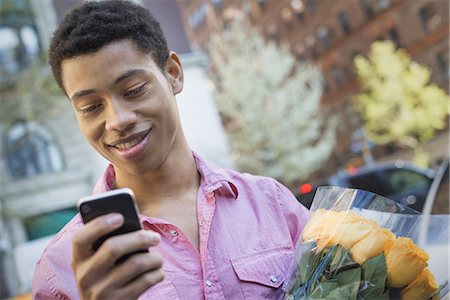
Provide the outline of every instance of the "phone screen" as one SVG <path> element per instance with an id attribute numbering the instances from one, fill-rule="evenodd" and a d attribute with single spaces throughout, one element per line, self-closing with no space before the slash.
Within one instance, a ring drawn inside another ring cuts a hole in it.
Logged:
<path id="1" fill-rule="evenodd" d="M 124 224 L 119 228 L 110 233 L 107 234 L 93 243 L 92 249 L 96 251 L 106 239 L 119 234 L 122 234 L 142 229 L 140 223 L 138 216 L 138 212 L 133 193 L 129 188 L 123 188 L 101 194 L 85 197 L 80 200 L 78 206 L 80 213 L 85 224 L 89 222 L 95 218 L 108 213 L 121 213 L 124 217 Z M 146 252 L 149 250 L 146 249 L 138 252 Z M 127 258 L 124 257 L 119 260 L 122 261 Z"/>

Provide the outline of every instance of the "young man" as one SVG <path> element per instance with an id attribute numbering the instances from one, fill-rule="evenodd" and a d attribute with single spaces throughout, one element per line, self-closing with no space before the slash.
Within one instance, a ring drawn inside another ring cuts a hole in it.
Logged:
<path id="1" fill-rule="evenodd" d="M 90 250 L 95 240 L 118 227 L 125 221 L 120 214 L 104 215 L 83 226 L 79 214 L 65 226 L 48 246 L 37 265 L 33 285 L 34 299 L 182 299 L 257 299 L 276 298 L 282 295 L 281 287 L 294 254 L 294 249 L 308 216 L 308 212 L 287 189 L 274 180 L 219 168 L 206 161 L 190 150 L 181 128 L 175 96 L 183 90 L 183 71 L 179 56 L 169 51 L 159 24 L 148 11 L 132 2 L 115 1 L 87 2 L 67 15 L 55 33 L 50 46 L 50 63 L 56 80 L 68 97 L 75 113 L 80 129 L 93 148 L 111 163 L 96 185 L 94 193 L 125 187 L 132 188 L 137 198 L 143 230 L 110 238 L 95 252 Z M 115 262 L 120 256 L 145 247 L 151 252 L 136 254 L 116 266 Z"/>

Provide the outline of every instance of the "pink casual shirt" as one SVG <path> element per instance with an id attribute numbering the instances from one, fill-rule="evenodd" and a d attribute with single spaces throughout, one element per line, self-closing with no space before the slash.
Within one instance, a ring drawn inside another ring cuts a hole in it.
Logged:
<path id="1" fill-rule="evenodd" d="M 144 229 L 153 230 L 161 234 L 161 243 L 151 251 L 157 251 L 163 256 L 165 279 L 141 295 L 141 299 L 276 299 L 282 296 L 282 286 L 294 254 L 294 247 L 309 216 L 308 212 L 285 187 L 273 179 L 241 173 L 216 167 L 194 153 L 197 168 L 202 177 L 197 199 L 197 217 L 199 228 L 199 252 L 176 226 L 164 220 L 144 215 L 140 216 Z M 37 264 L 33 282 L 33 299 L 79 299 L 75 280 L 70 264 L 71 258 L 71 238 L 74 231 L 83 224 L 78 214 L 63 228 L 49 244 Z M 94 194 L 110 190 L 115 178 L 114 168 L 111 164 L 95 187 Z"/>

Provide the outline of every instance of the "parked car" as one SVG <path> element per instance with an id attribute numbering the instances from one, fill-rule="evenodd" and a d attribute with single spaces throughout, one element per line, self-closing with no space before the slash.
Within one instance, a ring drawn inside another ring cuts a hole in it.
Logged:
<path id="1" fill-rule="evenodd" d="M 310 208 L 317 187 L 322 186 L 332 186 L 347 187 L 361 189 L 376 193 L 391 199 L 416 210 L 422 212 L 425 201 L 436 172 L 434 170 L 421 168 L 411 163 L 399 160 L 392 162 L 379 163 L 372 165 L 364 166 L 356 169 L 351 172 L 345 171 L 339 172 L 326 180 L 313 186 L 307 183 L 300 186 L 298 197 L 299 201 L 307 207 Z"/>
<path id="2" fill-rule="evenodd" d="M 450 194 L 449 167 L 449 161 L 447 158 L 440 166 L 436 173 L 433 181 L 428 192 L 423 210 L 423 214 L 450 214 L 450 204 L 449 200 Z"/>
<path id="3" fill-rule="evenodd" d="M 418 244 L 429 254 L 428 268 L 431 270 L 439 284 L 442 284 L 450 280 L 450 212 L 449 168 L 449 160 L 447 159 L 441 165 L 437 171 L 434 179 L 432 183 L 423 208 L 422 214 L 421 230 L 418 239 Z M 440 293 L 440 299 L 450 299 L 449 284 L 447 283 L 442 289 Z"/>

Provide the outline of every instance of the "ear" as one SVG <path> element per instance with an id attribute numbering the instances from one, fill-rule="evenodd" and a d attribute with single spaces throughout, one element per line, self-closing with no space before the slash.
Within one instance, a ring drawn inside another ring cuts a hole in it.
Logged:
<path id="1" fill-rule="evenodd" d="M 167 60 L 165 69 L 168 82 L 172 88 L 174 94 L 176 94 L 180 93 L 183 89 L 184 80 L 183 71 L 180 59 L 176 53 L 172 51 L 169 53 L 169 57 Z"/>

